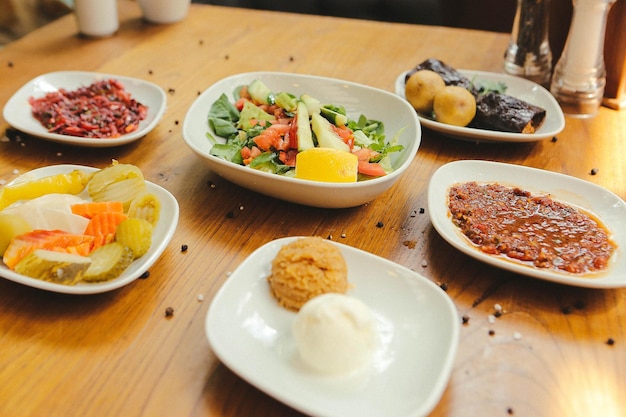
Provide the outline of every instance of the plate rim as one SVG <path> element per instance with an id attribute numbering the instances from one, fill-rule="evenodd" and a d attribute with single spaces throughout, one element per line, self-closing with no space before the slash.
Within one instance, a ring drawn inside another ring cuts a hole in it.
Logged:
<path id="1" fill-rule="evenodd" d="M 626 203 L 619 196 L 607 189 L 594 183 L 575 177 L 560 173 L 537 168 L 514 164 L 493 161 L 468 159 L 449 162 L 439 167 L 431 177 L 428 186 L 427 195 L 429 215 L 432 225 L 441 237 L 458 250 L 473 258 L 495 267 L 526 276 L 543 280 L 577 287 L 603 289 L 626 287 L 626 274 L 621 280 L 619 271 L 626 272 L 626 259 L 623 248 L 626 243 L 626 232 L 612 224 L 607 223 L 606 216 L 604 218 L 593 209 L 572 201 L 572 196 L 580 196 L 583 201 L 582 192 L 568 187 L 574 185 L 598 192 L 616 202 L 615 210 L 621 210 L 621 215 L 626 215 Z M 473 246 L 451 222 L 447 202 L 447 193 L 452 184 L 465 181 L 496 182 L 518 186 L 533 193 L 543 192 L 552 195 L 554 199 L 583 209 L 598 217 L 603 224 L 611 231 L 613 240 L 623 240 L 622 244 L 615 242 L 618 246 L 607 270 L 583 278 L 570 274 L 538 269 L 495 256 L 482 253 Z M 563 185 L 557 190 L 550 191 L 550 186 L 533 184 L 527 182 L 530 175 L 553 179 Z M 499 170 L 511 176 L 517 172 L 516 180 L 496 179 L 489 170 Z M 485 178 L 479 178 L 483 172 L 489 172 Z M 452 182 L 452 177 L 459 178 Z M 564 193 L 572 193 L 569 197 Z"/>
<path id="2" fill-rule="evenodd" d="M 467 76 L 484 77 L 485 79 L 500 80 L 511 80 L 518 84 L 534 88 L 538 90 L 542 97 L 549 101 L 556 113 L 556 128 L 547 131 L 531 134 L 525 134 L 473 128 L 469 127 L 461 127 L 444 124 L 425 117 L 416 112 L 419 120 L 422 125 L 428 128 L 451 138 L 475 142 L 496 143 L 519 143 L 534 142 L 552 138 L 562 132 L 565 127 L 565 117 L 559 104 L 549 91 L 542 86 L 534 82 L 521 77 L 517 77 L 509 74 L 474 70 L 458 69 L 458 71 Z M 404 88 L 404 82 L 406 75 L 412 70 L 407 70 L 400 73 L 395 80 L 395 93 L 399 96 L 405 99 Z"/>
<path id="3" fill-rule="evenodd" d="M 0 278 L 37 289 L 66 294 L 81 295 L 95 294 L 107 292 L 126 286 L 137 279 L 159 259 L 169 244 L 176 230 L 179 218 L 179 204 L 173 195 L 163 187 L 146 180 L 148 190 L 156 193 L 161 199 L 162 208 L 165 204 L 173 211 L 168 224 L 164 224 L 164 235 L 158 243 L 153 241 L 154 249 L 152 254 L 145 254 L 146 258 L 135 260 L 142 268 L 134 272 L 130 272 L 112 280 L 99 283 L 84 284 L 72 286 L 45 281 L 25 276 L 10 270 L 4 264 L 0 262 Z M 57 170 L 68 170 L 79 169 L 90 172 L 96 172 L 101 168 L 72 164 L 57 164 L 40 167 L 26 172 L 21 175 L 44 173 L 48 171 Z M 162 216 L 159 221 L 165 220 Z"/>
<path id="4" fill-rule="evenodd" d="M 115 74 L 89 71 L 68 70 L 66 71 L 54 71 L 38 75 L 21 86 L 6 102 L 3 109 L 3 117 L 10 126 L 19 131 L 43 140 L 70 145 L 89 147 L 112 147 L 124 145 L 133 142 L 142 138 L 152 131 L 161 120 L 167 108 L 167 97 L 163 89 L 155 83 L 139 78 Z M 33 85 L 40 80 L 47 78 L 54 78 L 63 76 L 69 77 L 74 76 L 89 78 L 93 80 L 107 78 L 115 79 L 124 83 L 125 89 L 129 90 L 129 84 L 133 83 L 144 86 L 156 93 L 160 99 L 157 107 L 150 110 L 154 115 L 153 119 L 137 130 L 117 138 L 85 138 L 46 132 L 45 127 L 43 132 L 24 125 L 16 117 L 27 117 L 17 110 L 22 100 L 31 96 Z"/>
<path id="5" fill-rule="evenodd" d="M 243 370 L 229 352 L 228 343 L 221 340 L 216 340 L 215 332 L 218 327 L 213 318 L 222 303 L 221 298 L 230 291 L 230 287 L 236 285 L 233 280 L 245 280 L 240 277 L 249 263 L 258 262 L 259 257 L 264 256 L 264 252 L 276 253 L 281 246 L 306 236 L 289 236 L 268 241 L 256 249 L 241 262 L 217 291 L 207 311 L 205 323 L 205 332 L 211 348 L 220 361 L 240 377 L 267 394 L 289 406 L 302 412 L 320 416 L 330 416 L 335 415 L 328 410 L 324 411 L 318 407 L 313 408 L 283 394 L 278 386 L 278 388 L 261 383 L 262 377 L 251 375 L 252 372 Z M 442 306 L 441 310 L 447 314 L 450 322 L 449 336 L 450 344 L 446 348 L 446 353 L 442 362 L 442 368 L 433 384 L 428 400 L 421 404 L 418 409 L 412 412 L 407 416 L 426 416 L 439 402 L 449 382 L 458 351 L 460 336 L 460 321 L 457 308 L 452 299 L 432 281 L 412 270 L 389 260 L 354 247 L 330 240 L 329 242 L 357 257 L 365 256 L 382 265 L 392 266 L 396 270 L 400 270 L 429 289 L 428 296 L 437 295 Z M 258 282 L 260 278 L 247 278 L 252 282 Z"/>

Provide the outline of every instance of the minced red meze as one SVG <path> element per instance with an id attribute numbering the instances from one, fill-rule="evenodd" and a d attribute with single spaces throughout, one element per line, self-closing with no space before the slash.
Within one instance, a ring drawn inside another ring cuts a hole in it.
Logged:
<path id="1" fill-rule="evenodd" d="M 110 79 L 99 81 L 73 91 L 61 89 L 55 92 L 48 93 L 43 97 L 36 99 L 32 97 L 29 100 L 33 116 L 51 133 L 88 138 L 115 138 L 137 130 L 139 124 L 147 115 L 147 107 L 135 100 L 119 81 Z"/>
<path id="2" fill-rule="evenodd" d="M 555 201 L 547 196 L 534 196 L 520 188 L 508 187 L 495 183 L 480 184 L 475 182 L 468 182 L 455 185 L 449 191 L 449 207 L 453 223 L 484 253 L 505 256 L 537 267 L 577 274 L 596 272 L 605 269 L 615 248 L 606 228 L 588 215 L 569 205 Z"/>

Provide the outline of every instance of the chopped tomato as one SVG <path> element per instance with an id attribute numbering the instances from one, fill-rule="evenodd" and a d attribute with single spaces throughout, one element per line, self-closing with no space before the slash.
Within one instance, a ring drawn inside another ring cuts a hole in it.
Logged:
<path id="1" fill-rule="evenodd" d="M 366 161 L 368 162 L 373 159 L 378 157 L 379 153 L 375 151 L 368 148 L 360 148 L 362 149 L 353 150 L 352 153 L 356 155 L 360 161 Z"/>
<path id="2" fill-rule="evenodd" d="M 350 148 L 351 149 L 353 148 L 354 142 L 354 135 L 352 130 L 346 126 L 339 127 L 332 124 L 330 125 L 333 129 Z"/>
<path id="3" fill-rule="evenodd" d="M 253 139 L 255 143 L 262 151 L 279 150 L 287 150 L 289 147 L 289 141 L 284 139 L 285 134 L 289 131 L 290 127 L 289 125 L 279 124 L 275 124 L 267 128 L 259 135 Z"/>
<path id="4" fill-rule="evenodd" d="M 386 175 L 386 173 L 382 167 L 379 163 L 372 163 L 368 161 L 358 160 L 358 172 L 364 175 L 374 177 L 378 177 Z"/>
<path id="5" fill-rule="evenodd" d="M 236 108 L 240 111 L 242 111 L 243 108 L 245 103 L 250 101 L 249 99 L 245 97 L 241 97 L 234 104 Z"/>
<path id="6" fill-rule="evenodd" d="M 279 155 L 279 159 L 286 165 L 291 167 L 295 167 L 296 163 L 296 156 L 298 153 L 297 149 L 290 149 L 286 151 L 280 151 Z"/>
<path id="7" fill-rule="evenodd" d="M 240 89 L 239 93 L 239 97 L 242 98 L 251 99 L 251 97 L 248 91 L 248 87 L 249 86 L 245 85 Z"/>
<path id="8" fill-rule="evenodd" d="M 257 125 L 265 127 L 264 126 L 269 122 L 265 120 L 254 119 L 250 119 L 249 122 L 251 127 L 252 126 L 253 127 Z"/>
<path id="9" fill-rule="evenodd" d="M 240 151 L 243 160 L 247 165 L 246 160 L 250 158 L 251 153 L 251 149 L 244 146 L 245 147 L 242 147 Z"/>
<path id="10" fill-rule="evenodd" d="M 279 124 L 291 124 L 294 118 L 292 117 L 278 117 L 274 122 L 274 123 Z"/>
<path id="11" fill-rule="evenodd" d="M 370 162 L 371 159 L 375 158 L 379 155 L 378 152 L 372 150 L 368 148 L 362 148 L 354 151 L 352 153 L 356 155 L 358 159 L 358 172 L 364 175 L 374 177 L 378 177 L 386 175 L 386 173 L 380 164 L 376 163 Z"/>
<path id="12" fill-rule="evenodd" d="M 286 135 L 285 134 L 285 139 L 288 140 L 288 145 L 289 149 L 298 149 L 298 145 L 297 124 L 297 117 L 294 117 L 289 124 L 290 128 Z"/>
<path id="13" fill-rule="evenodd" d="M 255 145 L 251 148 L 243 147 L 241 150 L 242 160 L 243 158 L 243 163 L 246 165 L 250 164 L 251 161 L 262 153 Z"/>

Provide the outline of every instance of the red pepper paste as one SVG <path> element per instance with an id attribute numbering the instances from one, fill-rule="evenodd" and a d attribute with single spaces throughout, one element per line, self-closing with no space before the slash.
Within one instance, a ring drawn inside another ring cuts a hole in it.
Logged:
<path id="1" fill-rule="evenodd" d="M 89 138 L 115 138 L 134 131 L 138 128 L 140 121 L 147 117 L 147 107 L 133 99 L 120 82 L 110 79 L 97 82 L 85 87 L 72 91 L 61 89 L 55 92 L 48 93 L 43 97 L 36 99 L 32 97 L 29 100 L 33 115 L 49 132 L 65 135 Z"/>
<path id="2" fill-rule="evenodd" d="M 453 223 L 484 253 L 504 256 L 537 267 L 577 274 L 596 272 L 605 269 L 615 248 L 607 230 L 601 223 L 576 208 L 554 200 L 547 196 L 535 196 L 519 188 L 502 186 L 496 183 L 480 184 L 473 181 L 452 186 L 449 192 L 449 207 Z"/>

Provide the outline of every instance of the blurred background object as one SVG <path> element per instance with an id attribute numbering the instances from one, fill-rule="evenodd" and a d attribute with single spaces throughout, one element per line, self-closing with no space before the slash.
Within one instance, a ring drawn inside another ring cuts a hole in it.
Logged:
<path id="1" fill-rule="evenodd" d="M 72 11 L 69 1 L 59 0 L 0 0 L 0 46 L 23 36 L 33 30 Z"/>
<path id="2" fill-rule="evenodd" d="M 225 6 L 333 16 L 404 23 L 446 26 L 507 33 L 511 33 L 518 0 L 344 0 L 340 2 L 327 0 L 192 0 L 192 2 Z M 46 23 L 72 11 L 73 0 L 0 0 L 0 46 L 18 38 Z M 607 71 L 607 83 L 605 91 L 605 104 L 612 108 L 624 107 L 626 78 L 626 0 L 618 0 L 608 16 L 605 51 L 605 56 Z M 549 15 L 549 43 L 552 51 L 553 67 L 562 52 L 572 17 L 572 0 L 550 0 Z"/>
<path id="3" fill-rule="evenodd" d="M 604 54 L 607 76 L 603 104 L 611 108 L 618 109 L 622 109 L 626 108 L 626 8 L 626 0 L 618 0 L 613 6 L 609 14 L 607 23 L 606 36 L 607 41 L 605 44 Z"/>
<path id="4" fill-rule="evenodd" d="M 104 37 L 113 35 L 119 28 L 119 21 L 117 9 L 117 0 L 74 0 L 74 12 L 80 34 L 87 37 Z"/>

